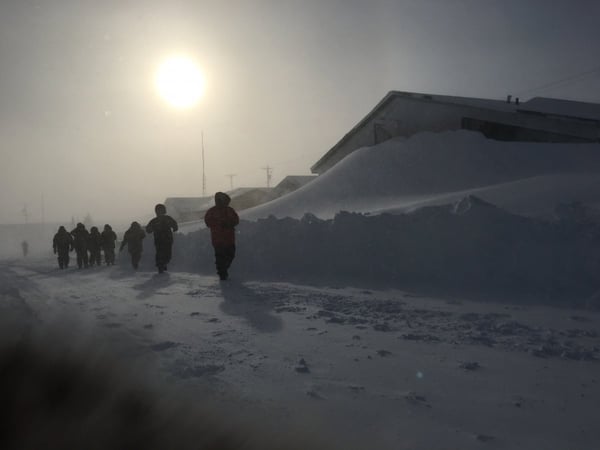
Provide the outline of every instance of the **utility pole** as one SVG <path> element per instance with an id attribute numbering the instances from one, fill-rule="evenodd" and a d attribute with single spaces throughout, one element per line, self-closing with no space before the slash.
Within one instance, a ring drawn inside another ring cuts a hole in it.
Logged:
<path id="1" fill-rule="evenodd" d="M 28 221 L 29 215 L 27 207 L 27 205 L 26 203 L 23 207 L 22 212 L 23 217 L 24 215 L 25 222 L 27 225 Z"/>
<path id="2" fill-rule="evenodd" d="M 267 181 L 267 188 L 270 188 L 270 183 L 271 181 L 273 168 L 268 166 L 261 168 L 266 171 Z"/>
<path id="3" fill-rule="evenodd" d="M 42 192 L 41 199 L 41 218 L 42 226 L 46 225 L 45 224 L 45 202 L 44 195 Z"/>
<path id="4" fill-rule="evenodd" d="M 202 196 L 206 198 L 206 186 L 205 167 L 204 148 L 203 129 L 201 132 L 202 156 Z"/>
<path id="5" fill-rule="evenodd" d="M 237 175 L 235 174 L 227 174 L 226 176 L 230 178 L 230 189 L 233 190 L 233 177 Z"/>

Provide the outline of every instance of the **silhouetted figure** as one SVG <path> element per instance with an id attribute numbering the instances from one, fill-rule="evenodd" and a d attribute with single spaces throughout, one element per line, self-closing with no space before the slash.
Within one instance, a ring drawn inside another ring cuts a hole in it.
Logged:
<path id="1" fill-rule="evenodd" d="M 29 245 L 27 241 L 25 239 L 21 244 L 23 255 L 25 257 L 27 257 L 28 253 Z"/>
<path id="2" fill-rule="evenodd" d="M 120 247 L 120 251 L 122 251 L 126 244 L 131 257 L 132 265 L 134 269 L 138 269 L 139 263 L 143 248 L 143 240 L 146 235 L 138 222 L 134 221 L 125 233 Z"/>
<path id="3" fill-rule="evenodd" d="M 173 218 L 166 214 L 166 207 L 162 204 L 156 204 L 155 209 L 156 217 L 150 221 L 146 227 L 146 233 L 154 233 L 154 240 L 156 251 L 156 266 L 160 274 L 167 270 L 167 265 L 171 259 L 173 239 L 173 232 L 178 231 L 178 224 Z"/>
<path id="4" fill-rule="evenodd" d="M 105 261 L 106 265 L 114 265 L 115 261 L 115 246 L 117 237 L 116 233 L 112 230 L 111 225 L 105 224 L 104 228 L 101 234 L 101 246 L 104 253 Z"/>
<path id="5" fill-rule="evenodd" d="M 90 230 L 90 234 L 88 242 L 89 262 L 90 266 L 95 266 L 93 265 L 101 266 L 101 236 L 99 231 L 97 227 L 93 226 Z"/>
<path id="6" fill-rule="evenodd" d="M 215 261 L 217 272 L 221 280 L 228 280 L 228 270 L 235 256 L 235 228 L 239 223 L 239 217 L 233 208 L 229 206 L 231 199 L 228 195 L 222 192 L 215 193 L 215 206 L 209 209 L 206 213 L 204 218 L 206 226 L 211 230 L 211 239 L 215 254 Z"/>
<path id="7" fill-rule="evenodd" d="M 58 263 L 60 269 L 64 269 L 68 268 L 69 264 L 70 258 L 69 252 L 73 250 L 73 244 L 74 244 L 72 236 L 66 230 L 64 226 L 60 226 L 57 232 L 54 236 L 53 241 L 53 248 L 54 254 L 58 254 Z"/>
<path id="8" fill-rule="evenodd" d="M 85 228 L 84 223 L 78 223 L 75 229 L 70 232 L 73 237 L 73 246 L 76 252 L 78 268 L 80 269 L 83 267 L 88 268 L 88 253 L 87 249 L 89 238 L 89 232 Z"/>

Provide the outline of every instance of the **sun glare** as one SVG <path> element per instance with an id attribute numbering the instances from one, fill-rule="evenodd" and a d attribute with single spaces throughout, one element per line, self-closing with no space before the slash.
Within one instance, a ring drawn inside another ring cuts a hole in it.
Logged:
<path id="1" fill-rule="evenodd" d="M 191 108 L 197 103 L 204 93 L 205 81 L 203 76 L 200 70 L 197 66 L 190 58 L 178 56 L 167 59 L 160 66 L 157 71 L 155 78 L 155 85 L 160 96 L 173 106 L 179 108 Z"/>

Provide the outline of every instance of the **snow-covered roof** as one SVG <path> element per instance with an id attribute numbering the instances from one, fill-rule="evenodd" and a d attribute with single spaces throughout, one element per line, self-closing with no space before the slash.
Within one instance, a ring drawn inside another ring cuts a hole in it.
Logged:
<path id="1" fill-rule="evenodd" d="M 208 197 L 171 197 L 166 199 L 165 202 L 167 209 L 174 208 L 179 211 L 205 209 L 211 205 L 213 201 L 213 196 Z"/>
<path id="2" fill-rule="evenodd" d="M 292 185 L 298 187 L 300 187 L 306 184 L 316 178 L 316 175 L 288 175 L 279 182 L 276 188 L 280 188 L 280 187 Z"/>
<path id="3" fill-rule="evenodd" d="M 558 99 L 540 97 L 536 97 L 522 104 L 518 110 L 520 112 L 528 112 L 567 117 L 585 120 L 589 120 L 600 121 L 600 104 Z"/>
<path id="4" fill-rule="evenodd" d="M 198 207 L 211 206 L 214 202 L 214 196 L 201 197 L 168 197 L 165 202 L 167 206 L 172 205 L 181 208 L 185 208 L 198 209 Z M 253 191 L 260 191 L 269 192 L 272 188 L 256 187 L 240 187 L 226 192 L 232 199 Z"/>
<path id="5" fill-rule="evenodd" d="M 364 118 L 345 135 L 321 158 L 310 168 L 314 172 L 318 172 L 317 168 L 322 165 L 343 146 L 359 130 L 372 120 L 388 103 L 404 98 L 414 101 L 453 105 L 491 111 L 517 114 L 518 113 L 533 113 L 556 117 L 566 117 L 579 120 L 590 121 L 600 121 L 600 104 L 538 97 L 522 102 L 476 98 L 417 93 L 398 91 L 390 91 Z"/>
<path id="6" fill-rule="evenodd" d="M 513 112 L 517 110 L 518 106 L 514 101 L 510 103 L 504 100 L 489 99 L 465 97 L 429 94 L 415 93 L 400 91 L 390 91 L 379 104 L 375 107 L 373 111 L 377 110 L 383 103 L 395 98 L 402 97 L 425 101 L 459 105 L 506 112 Z"/>
<path id="7" fill-rule="evenodd" d="M 226 192 L 232 198 L 234 198 L 252 191 L 262 191 L 267 192 L 271 190 L 271 188 L 261 187 L 240 187 Z"/>
<path id="8" fill-rule="evenodd" d="M 317 167 L 319 166 L 338 150 L 342 146 L 360 129 L 367 123 L 385 106 L 389 103 L 399 98 L 405 98 L 416 101 L 451 104 L 492 110 L 504 112 L 516 112 L 518 106 L 515 102 L 510 103 L 506 101 L 476 98 L 450 96 L 429 94 L 400 91 L 390 91 L 386 95 L 364 118 L 347 133 L 321 158 L 311 167 L 311 171 L 315 172 Z"/>

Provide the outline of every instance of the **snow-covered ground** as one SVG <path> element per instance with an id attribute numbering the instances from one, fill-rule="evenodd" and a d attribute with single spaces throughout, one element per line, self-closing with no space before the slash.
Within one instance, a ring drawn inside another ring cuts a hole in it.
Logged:
<path id="1" fill-rule="evenodd" d="M 93 345 L 106 346 L 116 353 L 122 347 L 129 363 L 154 367 L 165 383 L 185 391 L 187 402 L 203 404 L 207 390 L 223 404 L 268 423 L 270 428 L 297 430 L 288 437 L 295 440 L 299 435 L 340 448 L 415 449 L 494 448 L 594 449 L 600 436 L 596 423 L 600 391 L 599 336 L 600 314 L 583 311 L 503 303 L 483 303 L 454 298 L 429 298 L 396 289 L 388 290 L 312 287 L 287 283 L 243 282 L 218 283 L 216 277 L 180 272 L 162 276 L 147 272 L 134 273 L 122 267 L 56 271 L 48 259 L 25 262 L 13 261 L 0 265 L 3 304 L 40 323 L 66 322 L 79 333 L 96 335 Z"/>
<path id="2" fill-rule="evenodd" d="M 419 449 L 597 449 L 600 438 L 596 420 L 600 412 L 600 312 L 600 231 L 597 206 L 600 200 L 600 145 L 490 142 L 474 132 L 454 132 L 420 135 L 359 150 L 298 191 L 243 213 L 237 236 L 238 253 L 228 283 L 217 282 L 208 232 L 199 224 L 186 225 L 176 237 L 169 275 L 154 274 L 152 241 L 146 238 L 140 272 L 132 272 L 124 252 L 115 267 L 60 271 L 46 250 L 18 260 L 14 251 L 0 263 L 2 316 L 25 329 L 62 329 L 65 337 L 50 342 L 67 352 L 79 339 L 115 355 L 127 367 L 144 368 L 140 384 L 149 383 L 160 397 L 183 392 L 182 404 L 217 405 L 231 418 L 249 421 L 263 437 L 276 430 L 279 437 L 297 445 L 303 438 L 312 443 L 300 448 Z"/>

